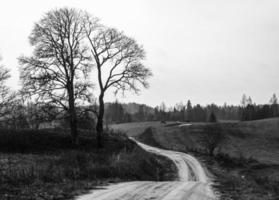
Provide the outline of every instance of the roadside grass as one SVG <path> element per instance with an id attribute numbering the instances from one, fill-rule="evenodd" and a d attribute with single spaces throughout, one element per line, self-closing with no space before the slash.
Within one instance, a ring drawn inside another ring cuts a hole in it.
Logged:
<path id="1" fill-rule="evenodd" d="M 155 137 L 153 133 L 157 131 L 156 130 L 154 127 L 149 127 L 143 131 L 143 133 L 137 136 L 136 135 L 136 139 L 137 139 L 143 143 L 148 145 L 160 148 L 162 148 L 162 147 L 159 142 L 157 142 Z"/>
<path id="2" fill-rule="evenodd" d="M 203 160 L 206 165 L 207 169 L 213 174 L 215 183 L 214 182 L 214 186 L 220 193 L 220 199 L 223 200 L 231 199 L 234 200 L 278 200 L 279 194 L 279 187 L 278 189 L 279 181 L 279 165 L 265 165 L 261 164 L 254 160 L 248 160 L 244 158 L 238 159 L 227 157 L 229 158 L 219 157 L 213 158 L 206 155 L 196 154 L 197 157 Z"/>
<path id="3" fill-rule="evenodd" d="M 255 159 L 264 164 L 279 164 L 279 118 L 273 118 L 269 119 L 245 122 L 230 122 L 218 123 L 221 127 L 224 139 L 218 148 L 220 153 L 227 154 L 231 157 L 235 158 L 242 157 Z M 155 128 L 156 130 L 154 134 L 158 142 L 163 146 L 169 148 L 186 151 L 204 151 L 204 147 L 200 140 L 204 133 L 204 127 L 211 124 L 205 123 L 193 123 L 189 126 L 170 126 L 168 127 L 163 125 L 158 122 L 145 122 L 143 123 L 131 123 L 130 125 L 124 124 L 123 125 L 119 124 L 113 127 L 120 130 L 124 130 L 128 136 L 137 136 L 141 133 L 143 133 L 146 128 L 151 127 Z M 126 130 L 130 127 L 135 127 L 131 130 Z"/>
<path id="4" fill-rule="evenodd" d="M 105 148 L 100 150 L 95 148 L 96 144 L 95 134 L 87 131 L 82 131 L 79 146 L 72 145 L 68 130 L 6 130 L 0 129 L 0 199 L 7 200 L 56 199 L 73 199 L 76 195 L 84 193 L 95 187 L 113 182 L 140 180 L 169 180 L 173 178 L 175 173 L 174 164 L 169 160 L 163 157 L 154 155 L 146 152 L 140 148 L 126 136 L 118 132 L 107 131 L 105 135 Z"/>
<path id="5" fill-rule="evenodd" d="M 204 163 L 209 172 L 215 179 L 214 187 L 220 192 L 220 200 L 279 200 L 279 148 L 278 144 L 279 138 L 279 118 L 247 122 L 241 122 L 221 123 L 223 133 L 225 137 L 215 151 L 214 156 L 210 156 L 205 150 L 203 145 L 199 141 L 204 132 L 204 126 L 209 124 L 194 124 L 190 126 L 180 127 L 175 127 L 153 126 L 149 128 L 141 135 L 136 137 L 144 143 L 163 148 L 192 154 Z"/>

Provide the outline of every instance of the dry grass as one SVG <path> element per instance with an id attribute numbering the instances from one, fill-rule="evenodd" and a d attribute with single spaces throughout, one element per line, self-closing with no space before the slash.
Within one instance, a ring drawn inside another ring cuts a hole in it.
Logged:
<path id="1" fill-rule="evenodd" d="M 81 192 L 85 192 L 95 186 L 113 181 L 113 182 L 137 180 L 170 180 L 174 175 L 174 168 L 172 162 L 165 158 L 153 155 L 144 151 L 138 147 L 124 135 L 111 132 L 106 135 L 106 148 L 102 150 L 95 149 L 95 137 L 91 134 L 83 133 L 80 142 L 80 146 L 76 147 L 71 144 L 71 139 L 63 130 L 55 131 L 34 131 L 24 130 L 20 131 L 8 130 L 1 130 L 0 135 L 0 199 L 12 199 L 16 200 L 39 199 L 70 199 Z"/>
<path id="2" fill-rule="evenodd" d="M 221 123 L 222 131 L 225 136 L 225 138 L 220 147 L 220 153 L 227 154 L 235 158 L 239 157 L 252 158 L 264 164 L 279 164 L 279 118 L 272 118 L 263 120 L 244 122 L 237 122 Z M 143 133 L 146 128 L 151 127 L 157 129 L 153 133 L 158 141 L 163 147 L 176 150 L 181 149 L 184 151 L 193 150 L 202 151 L 203 147 L 199 140 L 203 134 L 204 128 L 207 124 L 205 123 L 194 123 L 190 126 L 185 126 L 181 127 L 175 126 L 165 126 L 157 122 L 144 122 L 138 123 L 119 124 L 111 127 L 119 130 L 123 130 L 130 136 L 137 136 L 141 133 Z"/>
<path id="3" fill-rule="evenodd" d="M 149 126 L 153 127 L 150 132 L 138 137 L 143 141 L 168 149 L 191 153 L 205 162 L 208 169 L 215 177 L 217 183 L 215 186 L 221 193 L 221 199 L 250 200 L 279 200 L 279 118 L 245 122 L 224 122 L 220 123 L 225 138 L 222 141 L 219 148 L 214 157 L 207 155 L 200 139 L 204 133 L 204 127 L 209 124 L 203 123 L 194 123 L 190 126 L 185 126 L 181 127 L 175 126 L 167 126 L 162 125 L 158 122 L 132 123 L 128 125 L 126 124 L 122 127 L 118 125 L 118 129 L 132 127 L 131 131 L 127 131 L 127 135 L 137 135 Z"/>
<path id="4" fill-rule="evenodd" d="M 110 129 L 111 128 L 114 130 L 118 130 L 125 133 L 129 136 L 132 137 L 137 136 L 144 132 L 145 129 L 149 127 L 153 127 L 158 128 L 165 126 L 164 125 L 157 121 L 153 121 L 155 122 L 138 122 L 128 123 L 116 124 L 110 125 Z"/>

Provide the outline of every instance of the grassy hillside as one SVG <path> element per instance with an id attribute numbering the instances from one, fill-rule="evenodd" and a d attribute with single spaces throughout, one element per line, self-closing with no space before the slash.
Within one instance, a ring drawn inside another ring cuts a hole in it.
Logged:
<path id="1" fill-rule="evenodd" d="M 274 119 L 247 122 L 231 123 L 221 123 L 220 125 L 222 134 L 224 135 L 224 139 L 219 146 L 219 150 L 218 153 L 225 154 L 236 158 L 243 157 L 247 159 L 253 159 L 264 164 L 279 164 L 279 118 Z M 162 145 L 167 148 L 182 149 L 185 151 L 197 150 L 199 151 L 203 149 L 203 143 L 201 143 L 201 139 L 205 131 L 206 124 L 194 124 L 190 126 L 177 127 L 179 126 L 161 128 L 156 130 L 157 137 Z"/>
<path id="2" fill-rule="evenodd" d="M 254 159 L 264 164 L 279 164 L 279 118 L 272 118 L 263 120 L 244 122 L 228 122 L 220 123 L 221 128 L 225 138 L 222 142 L 219 148 L 219 153 L 230 154 L 231 157 L 242 157 Z M 166 126 L 158 122 L 141 122 L 139 123 L 129 123 L 113 125 L 112 128 L 123 131 L 129 136 L 137 136 L 144 132 L 145 128 L 151 127 L 155 128 L 153 133 L 160 144 L 165 148 L 181 150 L 185 151 L 202 150 L 203 146 L 200 140 L 203 134 L 206 123 L 194 123 L 187 126 L 178 126 L 182 123 L 169 122 Z"/>
<path id="3" fill-rule="evenodd" d="M 113 129 L 113 130 L 120 131 L 131 137 L 134 137 L 139 135 L 144 132 L 145 129 L 149 127 L 154 127 L 159 128 L 164 126 L 159 122 L 155 121 L 153 123 L 153 121 L 151 122 L 138 122 L 128 123 L 114 124 L 109 127 Z"/>
<path id="4" fill-rule="evenodd" d="M 156 122 L 133 123 L 129 124 L 117 125 L 117 129 L 125 130 L 127 135 L 137 137 L 142 141 L 151 145 L 158 146 L 164 148 L 185 152 L 193 154 L 204 162 L 211 173 L 215 175 L 217 182 L 216 186 L 222 193 L 222 199 L 230 199 L 245 200 L 249 199 L 258 200 L 278 200 L 279 194 L 279 118 L 272 118 L 263 120 L 244 122 L 223 122 L 217 124 L 223 137 L 218 146 L 214 152 L 214 156 L 209 155 L 206 150 L 203 139 L 208 139 L 206 135 L 210 129 L 214 131 L 216 124 L 198 123 L 183 125 L 180 123 L 170 122 L 166 125 Z M 152 127 L 147 130 L 146 127 Z"/>
<path id="5" fill-rule="evenodd" d="M 86 192 L 94 187 L 112 182 L 139 180 L 170 180 L 174 175 L 175 167 L 173 163 L 168 159 L 150 154 L 144 151 L 128 139 L 127 136 L 110 132 L 105 134 L 105 148 L 101 150 L 96 149 L 96 142 L 94 133 L 81 131 L 80 146 L 73 146 L 67 130 L 17 130 L 0 130 L 0 199 L 18 200 L 45 199 L 72 199 L 75 195 Z"/>

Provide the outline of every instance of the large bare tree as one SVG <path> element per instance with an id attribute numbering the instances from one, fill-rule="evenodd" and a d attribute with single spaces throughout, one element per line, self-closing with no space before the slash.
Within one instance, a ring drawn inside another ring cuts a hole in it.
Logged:
<path id="1" fill-rule="evenodd" d="M 114 88 L 114 92 L 132 90 L 138 93 L 140 90 L 140 85 L 147 89 L 148 85 L 147 80 L 152 74 L 149 68 L 145 67 L 142 62 L 145 57 L 145 52 L 142 46 L 138 45 L 136 41 L 115 29 L 102 26 L 96 23 L 96 19 L 88 16 L 85 23 L 86 34 L 91 48 L 91 54 L 94 59 L 97 70 L 97 76 L 100 93 L 98 99 L 99 103 L 96 129 L 97 133 L 98 146 L 103 147 L 103 129 L 104 107 L 104 97 L 109 88 Z"/>
<path id="2" fill-rule="evenodd" d="M 88 49 L 84 43 L 85 33 L 83 24 L 83 20 L 85 13 L 75 9 L 63 8 L 47 12 L 41 20 L 37 23 L 35 25 L 30 36 L 30 43 L 34 48 L 33 55 L 29 57 L 20 57 L 19 61 L 21 68 L 21 78 L 25 92 L 36 97 L 36 101 L 42 101 L 46 103 L 55 104 L 60 106 L 67 111 L 70 123 L 71 133 L 74 142 L 78 143 L 76 106 L 79 102 L 87 99 L 89 95 L 88 90 L 91 86 L 87 79 L 90 68 L 90 56 L 87 52 Z"/>

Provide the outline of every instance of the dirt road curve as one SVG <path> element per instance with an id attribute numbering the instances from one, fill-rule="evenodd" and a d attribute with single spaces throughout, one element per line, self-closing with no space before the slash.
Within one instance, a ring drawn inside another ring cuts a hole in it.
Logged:
<path id="1" fill-rule="evenodd" d="M 97 190 L 93 190 L 90 194 L 81 196 L 75 200 L 211 200 L 216 199 L 213 192 L 209 178 L 206 175 L 200 163 L 193 157 L 184 153 L 172 151 L 164 150 L 156 148 L 140 143 L 136 141 L 142 148 L 149 152 L 165 156 L 171 159 L 176 165 L 178 169 L 178 181 L 157 182 L 147 181 L 142 181 L 128 182 L 111 185 L 101 189 Z"/>

